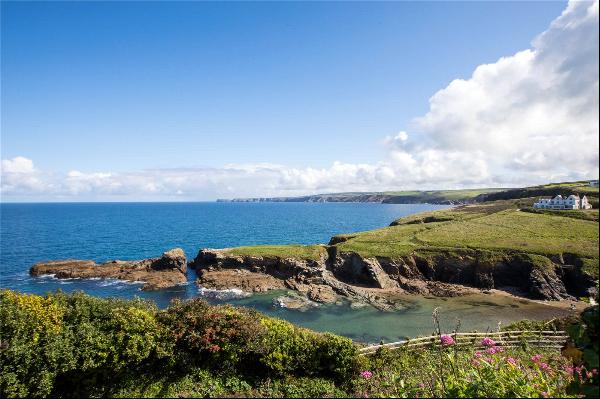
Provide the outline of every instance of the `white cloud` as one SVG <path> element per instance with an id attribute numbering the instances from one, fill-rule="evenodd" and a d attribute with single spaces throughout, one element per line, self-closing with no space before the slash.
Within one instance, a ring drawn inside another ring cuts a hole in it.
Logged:
<path id="1" fill-rule="evenodd" d="M 18 194 L 39 193 L 44 193 L 49 187 L 48 182 L 41 178 L 40 174 L 35 168 L 31 159 L 19 156 L 12 159 L 5 160 L 1 160 L 0 193 L 14 193 Z"/>
<path id="2" fill-rule="evenodd" d="M 431 97 L 429 113 L 414 120 L 413 128 L 419 133 L 425 150 L 457 151 L 466 157 L 487 163 L 493 181 L 500 181 L 509 176 L 524 182 L 563 176 L 567 178 L 598 177 L 598 89 L 598 1 L 590 2 L 572 1 L 550 27 L 533 41 L 532 48 L 501 59 L 492 64 L 480 65 L 468 80 L 457 79 Z M 417 146 L 409 147 L 412 153 L 423 151 Z M 485 154 L 483 160 L 476 155 L 481 152 Z"/>
<path id="3" fill-rule="evenodd" d="M 24 157 L 19 156 L 9 160 L 2 160 L 1 165 L 3 173 L 10 174 L 23 174 L 32 173 L 35 171 L 32 160 L 28 159 Z"/>
<path id="4" fill-rule="evenodd" d="M 373 191 L 408 189 L 455 188 L 471 186 L 513 186 L 553 181 L 597 178 L 599 155 L 598 1 L 590 2 L 572 1 L 548 29 L 533 40 L 531 48 L 477 67 L 469 79 L 457 79 L 431 97 L 429 112 L 413 121 L 410 132 L 401 131 L 381 140 L 389 155 L 375 164 L 356 164 L 335 162 L 328 168 L 295 168 L 266 163 L 238 165 L 230 164 L 220 168 L 185 168 L 144 170 L 125 173 L 72 171 L 62 175 L 37 170 L 30 159 L 19 157 L 2 161 L 1 197 L 15 199 L 79 199 L 83 200 L 210 199 L 221 197 L 296 195 L 318 192 Z"/>

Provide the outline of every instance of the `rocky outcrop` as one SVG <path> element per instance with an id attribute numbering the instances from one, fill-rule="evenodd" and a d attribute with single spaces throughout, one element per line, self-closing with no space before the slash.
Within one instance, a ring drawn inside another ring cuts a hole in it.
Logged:
<path id="1" fill-rule="evenodd" d="M 216 290 L 239 289 L 245 292 L 263 292 L 278 289 L 285 289 L 286 287 L 284 280 L 279 279 L 267 274 L 254 272 L 244 269 L 204 269 L 197 272 L 198 277 L 197 284 L 203 287 Z"/>
<path id="2" fill-rule="evenodd" d="M 246 255 L 231 255 L 228 249 L 203 249 L 189 266 L 195 268 L 198 275 L 197 284 L 205 288 L 222 290 L 236 288 L 249 292 L 261 292 L 273 289 L 287 288 L 302 294 L 311 301 L 319 303 L 338 303 L 343 300 L 368 303 L 382 310 L 390 310 L 397 306 L 398 295 L 409 293 L 422 293 L 449 296 L 471 292 L 468 288 L 455 287 L 451 290 L 437 282 L 416 281 L 411 284 L 404 284 L 405 290 L 389 276 L 377 259 L 364 259 L 355 254 L 347 254 L 314 260 Z"/>
<path id="3" fill-rule="evenodd" d="M 137 281 L 144 282 L 142 289 L 147 290 L 153 290 L 170 287 L 187 282 L 187 260 L 184 252 L 180 247 L 164 253 L 158 258 L 153 258 L 134 261 L 128 261 L 114 260 L 101 264 L 88 260 L 62 260 L 38 263 L 30 269 L 31 276 L 38 276 L 51 274 L 60 279 L 69 278 L 111 278 L 129 281 Z"/>
<path id="4" fill-rule="evenodd" d="M 202 249 L 191 265 L 196 268 L 199 276 L 197 283 L 205 287 L 218 289 L 239 288 L 246 291 L 259 292 L 271 289 L 289 288 L 303 294 L 312 301 L 324 303 L 334 303 L 344 299 L 369 303 L 381 309 L 393 308 L 398 295 L 415 294 L 447 297 L 496 288 L 509 290 L 530 298 L 551 300 L 570 299 L 594 285 L 592 281 L 583 284 L 586 288 L 571 282 L 577 267 L 565 264 L 565 257 L 551 259 L 544 256 L 520 253 L 509 254 L 475 250 L 451 251 L 440 250 L 413 254 L 397 259 L 382 257 L 366 258 L 354 252 L 338 252 L 336 246 L 329 246 L 326 257 L 316 260 L 245 255 L 231 255 L 229 250 Z"/>

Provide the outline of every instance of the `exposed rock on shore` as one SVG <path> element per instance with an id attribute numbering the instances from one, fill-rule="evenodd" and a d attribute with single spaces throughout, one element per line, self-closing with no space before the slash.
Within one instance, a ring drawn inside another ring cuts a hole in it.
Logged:
<path id="1" fill-rule="evenodd" d="M 111 278 L 129 281 L 137 281 L 144 282 L 142 289 L 147 290 L 153 290 L 170 287 L 187 282 L 187 261 L 184 251 L 178 247 L 167 252 L 163 253 L 161 257 L 132 261 L 113 260 L 102 264 L 97 264 L 93 261 L 87 260 L 62 260 L 38 263 L 30 269 L 31 276 L 38 276 L 51 274 L 60 279 L 69 278 Z"/>
<path id="2" fill-rule="evenodd" d="M 312 301 L 306 297 L 301 295 L 296 294 L 296 295 L 291 294 L 287 294 L 278 297 L 273 300 L 273 304 L 278 307 L 295 310 L 301 311 L 305 311 L 312 308 L 319 306 L 316 302 Z"/>

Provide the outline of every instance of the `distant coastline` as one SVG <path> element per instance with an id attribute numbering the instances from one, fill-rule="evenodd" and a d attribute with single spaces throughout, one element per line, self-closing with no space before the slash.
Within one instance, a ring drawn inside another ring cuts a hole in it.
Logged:
<path id="1" fill-rule="evenodd" d="M 591 187 L 589 179 L 575 182 L 552 183 L 543 185 L 520 188 L 484 188 L 449 190 L 405 191 L 331 193 L 300 196 L 278 197 L 258 197 L 223 199 L 217 199 L 217 202 L 307 202 L 321 203 L 334 202 L 359 203 L 408 204 L 459 205 L 464 205 L 488 201 L 516 199 L 521 198 L 532 198 L 540 196 L 552 196 L 558 193 L 566 194 L 587 195 L 597 196 L 597 187 Z M 597 208 L 597 200 L 593 198 L 594 203 Z"/>
<path id="2" fill-rule="evenodd" d="M 308 195 L 302 196 L 280 197 L 262 197 L 246 198 L 218 199 L 217 202 L 308 202 L 323 203 L 332 202 L 365 203 L 404 204 L 416 204 L 423 203 L 443 205 L 462 205 L 482 201 L 486 195 L 512 189 L 509 188 L 484 188 L 480 189 L 446 190 L 416 191 L 378 192 L 352 192 Z"/>

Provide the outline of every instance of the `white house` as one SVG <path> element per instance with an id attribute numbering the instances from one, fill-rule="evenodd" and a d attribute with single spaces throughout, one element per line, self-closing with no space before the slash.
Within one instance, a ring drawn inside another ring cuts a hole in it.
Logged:
<path id="1" fill-rule="evenodd" d="M 597 180 L 593 180 L 589 181 L 589 186 L 594 187 L 598 187 L 598 185 L 599 181 Z"/>
<path id="2" fill-rule="evenodd" d="M 553 198 L 540 198 L 538 202 L 534 203 L 533 207 L 539 209 L 569 210 L 576 209 L 591 209 L 592 207 L 589 203 L 586 196 L 580 199 L 580 197 L 573 194 L 563 198 L 560 194 Z"/>

